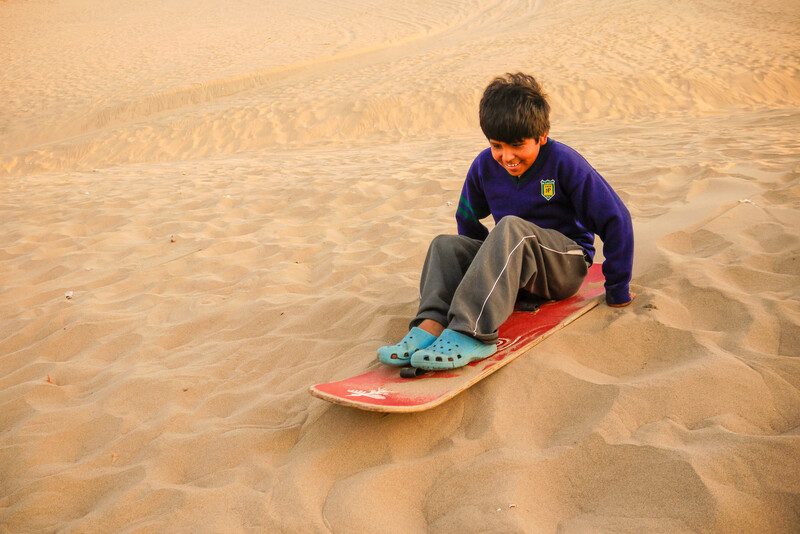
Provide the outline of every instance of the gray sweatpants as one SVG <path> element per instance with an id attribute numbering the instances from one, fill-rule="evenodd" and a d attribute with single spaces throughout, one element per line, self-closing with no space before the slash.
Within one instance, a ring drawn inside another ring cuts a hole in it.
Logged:
<path id="1" fill-rule="evenodd" d="M 421 276 L 420 287 L 421 298 L 418 312 L 410 326 L 417 326 L 425 319 L 432 319 L 449 328 L 474 337 L 485 343 L 496 343 L 498 328 L 512 313 L 520 288 L 547 300 L 560 300 L 570 297 L 578 291 L 588 271 L 588 264 L 579 245 L 559 232 L 542 228 L 518 217 L 508 216 L 500 220 L 484 241 L 456 235 L 439 235 L 431 243 Z"/>

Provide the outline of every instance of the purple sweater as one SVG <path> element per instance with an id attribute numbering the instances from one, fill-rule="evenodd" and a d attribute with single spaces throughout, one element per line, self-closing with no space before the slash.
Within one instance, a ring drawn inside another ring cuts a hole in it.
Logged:
<path id="1" fill-rule="evenodd" d="M 456 216 L 459 234 L 482 240 L 488 235 L 488 229 L 479 221 L 491 214 L 496 223 L 505 216 L 514 215 L 545 228 L 555 229 L 579 244 L 590 258 L 595 257 L 594 234 L 598 235 L 603 242 L 606 299 L 609 304 L 620 304 L 630 301 L 629 285 L 632 273 L 633 253 L 633 232 L 630 214 L 617 194 L 599 173 L 578 152 L 563 144 L 549 138 L 531 167 L 519 178 L 513 177 L 492 158 L 490 149 L 483 150 L 471 165 L 464 184 Z"/>

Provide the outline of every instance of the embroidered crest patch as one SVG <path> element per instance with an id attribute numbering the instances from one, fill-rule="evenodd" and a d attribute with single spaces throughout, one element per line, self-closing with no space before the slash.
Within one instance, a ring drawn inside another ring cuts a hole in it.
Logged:
<path id="1" fill-rule="evenodd" d="M 541 193 L 544 198 L 549 201 L 555 194 L 555 180 L 551 179 L 552 180 L 541 180 Z"/>

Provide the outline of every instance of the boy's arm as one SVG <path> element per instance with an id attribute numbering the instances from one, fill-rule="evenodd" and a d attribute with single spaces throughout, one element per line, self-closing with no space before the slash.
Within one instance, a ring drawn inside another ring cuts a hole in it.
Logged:
<path id="1" fill-rule="evenodd" d="M 462 191 L 456 213 L 456 220 L 459 235 L 463 235 L 474 239 L 485 240 L 488 235 L 489 230 L 479 221 L 491 214 L 478 177 L 478 173 L 476 167 L 478 161 L 474 162 L 467 175 Z"/>
<path id="2" fill-rule="evenodd" d="M 603 273 L 605 277 L 606 300 L 609 305 L 619 307 L 629 304 L 633 298 L 629 286 L 632 274 L 634 239 L 631 216 L 627 208 L 614 190 L 593 168 L 573 193 L 573 201 L 578 211 L 580 219 L 589 230 L 597 234 L 603 242 L 603 254 L 605 258 L 603 266 Z"/>

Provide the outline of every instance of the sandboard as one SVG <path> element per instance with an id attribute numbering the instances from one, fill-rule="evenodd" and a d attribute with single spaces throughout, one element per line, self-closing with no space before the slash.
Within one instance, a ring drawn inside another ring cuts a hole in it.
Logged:
<path id="1" fill-rule="evenodd" d="M 309 388 L 310 394 L 327 401 L 364 410 L 382 412 L 413 412 L 426 410 L 438 406 L 509 363 L 543 340 L 595 307 L 604 293 L 601 265 L 597 264 L 592 266 L 579 292 L 571 298 L 561 301 L 544 303 L 536 312 L 515 311 L 499 329 L 498 350 L 493 356 L 458 369 L 426 373 L 412 378 L 403 378 L 400 373 L 407 374 L 413 367 L 399 368 L 381 364 L 376 368 L 366 373 L 339 381 L 314 385 Z"/>

